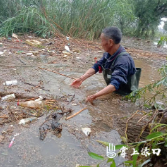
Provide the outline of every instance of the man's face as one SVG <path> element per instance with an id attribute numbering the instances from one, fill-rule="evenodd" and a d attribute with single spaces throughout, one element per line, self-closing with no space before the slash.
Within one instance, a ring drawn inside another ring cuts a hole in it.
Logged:
<path id="1" fill-rule="evenodd" d="M 102 33 L 100 37 L 101 41 L 101 45 L 105 52 L 109 52 L 111 49 L 113 45 L 113 40 L 111 39 L 109 39 Z"/>

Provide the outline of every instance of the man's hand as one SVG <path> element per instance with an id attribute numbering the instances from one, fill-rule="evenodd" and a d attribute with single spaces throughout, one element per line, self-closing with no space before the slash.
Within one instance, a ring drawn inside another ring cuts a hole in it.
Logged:
<path id="1" fill-rule="evenodd" d="M 111 93 L 116 90 L 114 85 L 108 85 L 108 86 L 96 93 L 96 94 L 88 96 L 86 100 L 87 103 L 89 101 L 93 106 L 93 101 L 97 98 L 104 95 Z"/>
<path id="2" fill-rule="evenodd" d="M 82 84 L 82 80 L 79 78 L 77 79 L 70 84 L 72 86 L 75 88 L 80 88 L 78 87 Z"/>
<path id="3" fill-rule="evenodd" d="M 86 102 L 90 102 L 93 106 L 93 102 L 96 98 L 96 95 L 91 95 L 86 98 Z"/>
<path id="4" fill-rule="evenodd" d="M 78 88 L 82 83 L 82 82 L 94 74 L 95 74 L 95 70 L 92 68 L 90 68 L 86 73 L 79 78 L 72 82 L 70 85 L 76 88 Z"/>

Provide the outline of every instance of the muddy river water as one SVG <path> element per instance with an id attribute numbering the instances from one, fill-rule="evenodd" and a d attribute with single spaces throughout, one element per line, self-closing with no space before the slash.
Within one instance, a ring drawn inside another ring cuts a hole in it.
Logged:
<path id="1" fill-rule="evenodd" d="M 72 109 L 74 113 L 85 107 L 88 108 L 78 115 L 68 120 L 62 119 L 63 129 L 60 136 L 56 136 L 49 132 L 43 142 L 39 138 L 39 126 L 45 121 L 46 113 L 36 121 L 28 125 L 24 126 L 18 125 L 18 122 L 13 122 L 6 124 L 0 126 L 0 133 L 12 124 L 14 128 L 14 131 L 7 141 L 0 145 L 0 167 L 14 167 L 18 166 L 23 167 L 76 167 L 76 164 L 85 165 L 94 165 L 101 161 L 92 159 L 88 155 L 88 151 L 94 152 L 101 155 L 106 156 L 106 148 L 95 141 L 100 140 L 112 143 L 115 145 L 121 143 L 120 135 L 117 131 L 113 124 L 116 115 L 128 116 L 139 108 L 132 103 L 126 101 L 122 101 L 120 96 L 115 94 L 105 96 L 94 101 L 94 106 L 85 102 L 85 97 L 100 90 L 106 86 L 102 76 L 102 74 L 97 74 L 86 80 L 79 89 L 74 89 L 69 85 L 72 81 L 72 79 L 46 70 L 39 69 L 39 67 L 49 69 L 66 75 L 73 78 L 81 76 L 86 70 L 92 66 L 95 57 L 100 58 L 103 54 L 96 51 L 85 50 L 86 52 L 77 53 L 70 57 L 56 57 L 47 55 L 39 56 L 28 56 L 25 54 L 17 54 L 5 55 L 0 57 L 1 70 L 0 85 L 0 90 L 6 94 L 13 93 L 35 97 L 42 95 L 43 97 L 55 99 L 66 108 Z M 135 62 L 136 66 L 142 68 L 142 73 L 139 87 L 142 87 L 160 78 L 157 69 L 163 64 L 165 60 L 156 58 L 152 59 L 137 56 L 132 54 Z M 18 86 L 3 86 L 2 83 L 7 80 L 18 79 Z M 81 129 L 88 126 L 92 131 L 89 137 L 84 134 Z M 116 157 L 115 159 L 117 166 L 123 166 L 122 163 L 125 160 L 121 157 Z M 16 136 L 13 146 L 8 148 L 9 143 L 15 133 L 19 133 L 19 136 Z M 7 111 L 8 102 L 1 102 L 1 105 L 5 106 L 5 110 Z M 108 166 L 104 161 L 101 164 L 102 167 Z M 34 87 L 33 85 L 38 85 L 42 85 L 42 88 Z M 11 104 L 16 108 L 16 100 Z M 6 48 L 0 48 L 2 52 Z M 57 63 L 49 63 L 55 61 Z M 31 85 L 25 84 L 30 83 Z"/>

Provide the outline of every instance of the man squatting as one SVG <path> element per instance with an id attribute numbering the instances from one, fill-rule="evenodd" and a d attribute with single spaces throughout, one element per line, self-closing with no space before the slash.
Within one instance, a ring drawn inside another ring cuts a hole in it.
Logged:
<path id="1" fill-rule="evenodd" d="M 131 56 L 126 52 L 124 47 L 120 45 L 121 37 L 122 39 L 122 34 L 120 30 L 116 27 L 110 27 L 103 29 L 100 37 L 101 41 L 101 45 L 104 51 L 105 51 L 102 58 L 94 64 L 92 68 L 91 68 L 83 75 L 79 78 L 75 80 L 71 83 L 71 86 L 78 88 L 82 83 L 85 80 L 99 71 L 100 73 L 102 70 L 104 78 L 107 84 L 107 86 L 98 92 L 94 94 L 87 97 L 86 100 L 90 102 L 91 104 L 97 98 L 103 95 L 105 95 L 114 92 L 123 92 L 127 94 L 128 94 L 132 91 L 127 87 L 128 77 L 133 75 L 134 74 L 136 70 L 134 62 Z"/>

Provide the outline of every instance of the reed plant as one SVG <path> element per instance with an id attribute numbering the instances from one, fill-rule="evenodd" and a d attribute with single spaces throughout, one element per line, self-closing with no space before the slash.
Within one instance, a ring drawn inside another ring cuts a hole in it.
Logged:
<path id="1" fill-rule="evenodd" d="M 53 35 L 58 32 L 65 35 L 82 38 L 93 39 L 98 38 L 102 29 L 108 26 L 117 26 L 122 29 L 119 20 L 124 19 L 124 22 L 133 22 L 133 20 L 128 18 L 133 18 L 133 14 L 131 6 L 128 2 L 128 0 L 120 1 L 122 0 L 28 0 L 30 1 L 24 0 L 11 0 L 12 4 L 8 12 L 5 12 L 5 6 L 7 8 L 6 4 L 4 0 L 2 0 L 4 4 L 4 7 L 1 13 L 2 20 L 3 20 L 0 24 L 0 36 L 8 36 L 15 32 L 15 33 L 19 32 L 24 33 L 31 32 L 43 37 L 48 37 Z M 121 12 L 117 11 L 121 10 Z M 125 14 L 127 17 L 126 19 Z"/>

